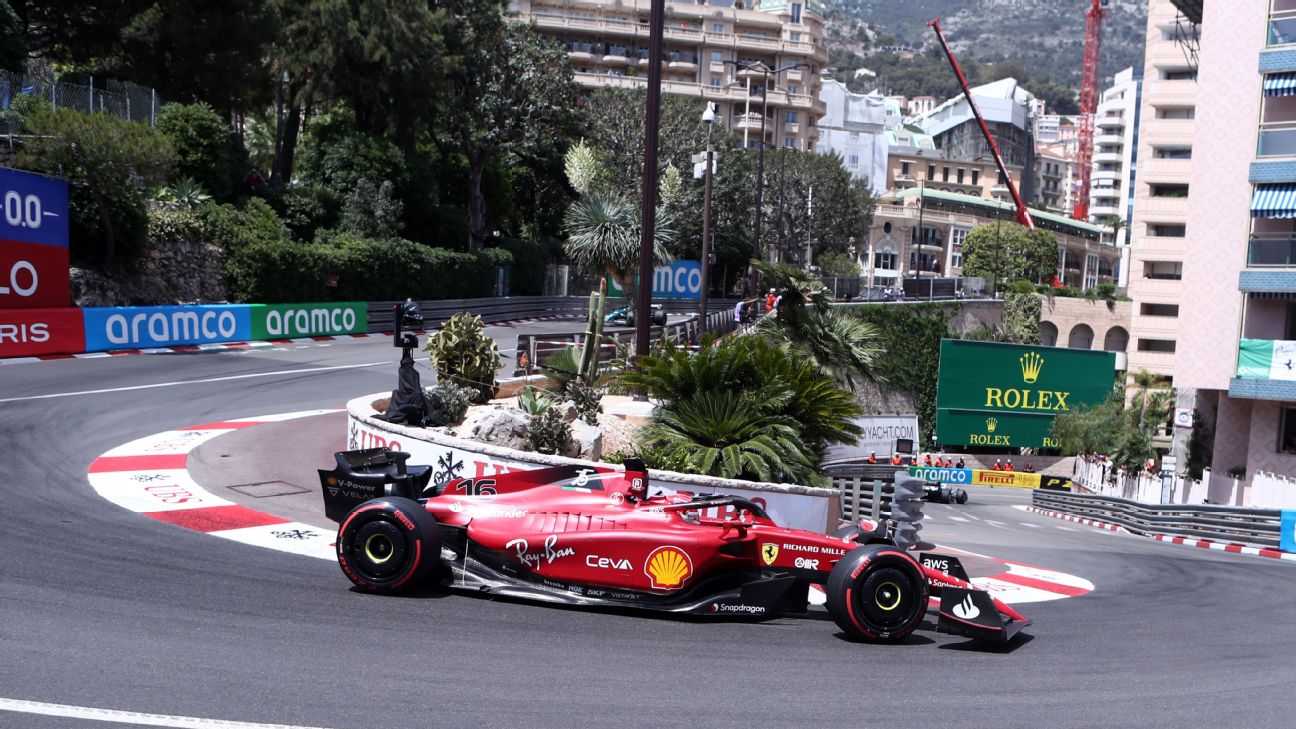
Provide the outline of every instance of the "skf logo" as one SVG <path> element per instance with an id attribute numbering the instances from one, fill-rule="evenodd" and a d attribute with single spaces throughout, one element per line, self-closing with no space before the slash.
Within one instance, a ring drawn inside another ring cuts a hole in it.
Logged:
<path id="1" fill-rule="evenodd" d="M 986 428 L 988 433 L 994 433 L 997 428 L 997 418 L 991 417 L 986 419 Z"/>
<path id="2" fill-rule="evenodd" d="M 1029 352 L 1020 358 L 1021 370 L 1024 382 L 1028 384 L 1035 383 L 1041 371 L 1045 359 L 1037 353 L 1033 352 Z"/>
<path id="3" fill-rule="evenodd" d="M 663 590 L 670 590 L 679 589 L 692 573 L 693 569 L 690 557 L 682 550 L 673 546 L 663 546 L 650 553 L 645 562 L 644 570 L 646 575 L 650 577 L 650 585 L 652 589 Z"/>
<path id="4" fill-rule="evenodd" d="M 780 549 L 778 545 L 773 543 L 767 543 L 761 546 L 761 554 L 762 560 L 766 566 L 772 565 L 776 560 Z"/>

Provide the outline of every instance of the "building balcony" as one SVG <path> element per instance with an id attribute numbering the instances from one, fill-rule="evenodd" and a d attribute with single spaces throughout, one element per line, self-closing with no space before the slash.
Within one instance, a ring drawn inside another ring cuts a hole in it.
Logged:
<path id="1" fill-rule="evenodd" d="M 1239 340 L 1236 375 L 1229 381 L 1229 396 L 1239 398 L 1273 400 L 1296 400 L 1296 341 L 1245 339 Z"/>
<path id="2" fill-rule="evenodd" d="M 1113 116 L 1111 117 L 1099 116 L 1095 118 L 1095 125 L 1096 129 L 1123 129 L 1126 123 L 1124 116 Z M 1119 137 L 1119 134 L 1101 134 L 1097 136 L 1114 136 Z"/>
<path id="3" fill-rule="evenodd" d="M 1125 140 L 1123 133 L 1118 131 L 1109 133 L 1099 133 L 1095 135 L 1094 142 L 1095 145 L 1123 145 Z"/>
<path id="4" fill-rule="evenodd" d="M 1138 173 L 1140 182 L 1175 183 L 1189 183 L 1192 170 L 1192 159 L 1163 159 L 1153 158 L 1140 161 Z"/>
<path id="5" fill-rule="evenodd" d="M 1095 152 L 1093 156 L 1093 161 L 1097 163 L 1109 162 L 1114 163 L 1121 163 L 1124 157 L 1123 152 Z"/>
<path id="6" fill-rule="evenodd" d="M 633 63 L 628 55 L 624 52 L 610 52 L 602 56 L 601 60 L 602 64 L 624 66 L 633 65 Z"/>
<path id="7" fill-rule="evenodd" d="M 1193 106 L 1195 102 L 1197 93 L 1197 82 L 1192 80 L 1161 80 L 1148 83 L 1145 93 L 1145 99 L 1152 107 L 1174 107 Z"/>
<path id="8" fill-rule="evenodd" d="M 1291 293 L 1296 292 L 1296 268 L 1275 268 L 1262 268 L 1258 270 L 1244 269 L 1239 274 L 1239 291 L 1250 293 Z"/>
<path id="9" fill-rule="evenodd" d="M 1296 235 L 1268 234 L 1257 234 L 1250 237 L 1247 263 L 1248 267 L 1296 267 Z"/>
<path id="10" fill-rule="evenodd" d="M 1191 147 L 1193 143 L 1193 128 L 1195 119 L 1149 119 L 1145 118 L 1142 123 L 1142 128 L 1140 132 L 1141 143 L 1150 145 Z"/>
<path id="11" fill-rule="evenodd" d="M 1162 222 L 1186 222 L 1189 205 L 1189 197 L 1162 197 L 1138 196 L 1135 203 L 1140 214 L 1146 219 L 1153 219 Z"/>
<path id="12" fill-rule="evenodd" d="M 1261 123 L 1258 132 L 1256 156 L 1258 159 L 1280 157 L 1296 157 L 1296 122 L 1275 122 Z"/>

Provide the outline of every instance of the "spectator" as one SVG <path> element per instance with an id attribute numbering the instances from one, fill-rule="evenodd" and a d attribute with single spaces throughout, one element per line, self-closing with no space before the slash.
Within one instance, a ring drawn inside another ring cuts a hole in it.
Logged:
<path id="1" fill-rule="evenodd" d="M 891 460 L 892 465 L 897 466 L 902 465 L 902 460 L 900 454 L 894 453 Z"/>
<path id="2" fill-rule="evenodd" d="M 956 463 L 955 467 L 961 469 L 966 468 L 964 458 L 960 455 Z"/>
<path id="3" fill-rule="evenodd" d="M 876 464 L 877 460 L 875 452 L 871 451 L 867 461 L 870 464 Z"/>
<path id="4" fill-rule="evenodd" d="M 951 459 L 947 456 L 945 456 L 942 461 L 942 467 L 947 468 L 952 467 L 952 463 Z"/>
<path id="5" fill-rule="evenodd" d="M 925 466 L 929 467 L 933 466 L 931 454 L 925 454 L 923 461 Z"/>
<path id="6" fill-rule="evenodd" d="M 768 313 L 772 312 L 775 307 L 776 298 L 775 290 L 771 288 L 765 298 L 765 312 Z"/>
<path id="7" fill-rule="evenodd" d="M 739 300 L 734 309 L 734 319 L 736 324 L 742 324 L 744 320 L 745 303 L 741 300 Z"/>
<path id="8" fill-rule="evenodd" d="M 1035 473 L 1036 469 L 1031 461 L 1027 461 L 1023 469 L 1024 472 L 1029 473 Z"/>
<path id="9" fill-rule="evenodd" d="M 997 459 L 992 467 L 992 470 L 997 471 L 1002 471 L 1003 467 L 1002 463 L 1000 459 Z"/>
<path id="10" fill-rule="evenodd" d="M 1011 459 L 1008 459 L 1002 470 L 1010 472 L 1015 471 L 1015 469 Z"/>

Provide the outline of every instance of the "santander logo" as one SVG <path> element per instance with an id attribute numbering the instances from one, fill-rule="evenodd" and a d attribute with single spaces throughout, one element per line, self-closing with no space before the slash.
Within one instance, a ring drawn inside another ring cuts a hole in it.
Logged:
<path id="1" fill-rule="evenodd" d="M 980 615 L 980 611 L 973 602 L 971 594 L 968 594 L 963 601 L 955 605 L 952 612 L 957 617 L 964 620 L 973 620 Z"/>

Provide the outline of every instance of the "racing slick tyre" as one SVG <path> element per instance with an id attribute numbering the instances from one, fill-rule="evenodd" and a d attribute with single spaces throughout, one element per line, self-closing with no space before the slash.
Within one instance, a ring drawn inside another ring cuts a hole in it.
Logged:
<path id="1" fill-rule="evenodd" d="M 391 593 L 416 585 L 438 568 L 440 557 L 440 531 L 435 517 L 413 500 L 397 497 L 369 500 L 357 506 L 347 515 L 339 530 L 336 547 L 338 560 L 343 571 L 354 584 L 368 592 Z"/>
<path id="2" fill-rule="evenodd" d="M 852 639 L 888 643 L 900 641 L 913 632 L 922 621 L 928 602 L 928 585 L 921 568 L 914 558 L 892 545 L 875 544 L 856 548 L 843 557 L 833 568 L 826 584 L 826 607 L 839 628 Z"/>
<path id="3" fill-rule="evenodd" d="M 958 504 L 966 504 L 968 500 L 968 493 L 963 489 L 958 489 L 956 493 L 955 501 L 956 500 Z"/>

